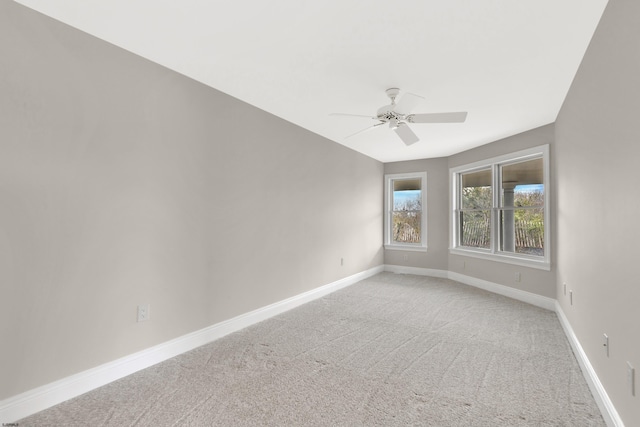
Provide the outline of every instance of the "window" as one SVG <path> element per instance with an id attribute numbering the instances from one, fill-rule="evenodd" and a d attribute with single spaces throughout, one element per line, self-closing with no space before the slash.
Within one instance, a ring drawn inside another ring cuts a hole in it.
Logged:
<path id="1" fill-rule="evenodd" d="M 548 145 L 547 145 L 451 169 L 452 207 L 451 252 L 550 270 L 549 231 Z"/>
<path id="2" fill-rule="evenodd" d="M 393 174 L 385 176 L 385 248 L 390 249 L 415 250 L 426 250 L 426 173 Z"/>

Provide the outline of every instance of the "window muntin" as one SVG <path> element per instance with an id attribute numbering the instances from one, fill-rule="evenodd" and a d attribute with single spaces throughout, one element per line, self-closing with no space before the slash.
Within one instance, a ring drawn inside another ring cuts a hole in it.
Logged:
<path id="1" fill-rule="evenodd" d="M 451 252 L 497 260 L 546 269 L 550 269 L 549 238 L 548 175 L 548 146 L 542 146 L 452 169 L 452 200 L 453 214 L 451 234 L 452 238 Z"/>
<path id="2" fill-rule="evenodd" d="M 424 211 L 425 205 L 426 173 L 412 173 L 408 174 L 386 175 L 386 199 L 385 232 L 385 247 L 390 248 L 421 250 L 426 249 L 426 216 Z"/>

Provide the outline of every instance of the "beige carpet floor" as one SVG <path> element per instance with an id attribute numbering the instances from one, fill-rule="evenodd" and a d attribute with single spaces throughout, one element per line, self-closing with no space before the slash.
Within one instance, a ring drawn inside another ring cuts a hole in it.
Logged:
<path id="1" fill-rule="evenodd" d="M 406 426 L 605 426 L 555 313 L 444 279 L 382 273 L 337 292 L 19 421 L 19 426 Z"/>

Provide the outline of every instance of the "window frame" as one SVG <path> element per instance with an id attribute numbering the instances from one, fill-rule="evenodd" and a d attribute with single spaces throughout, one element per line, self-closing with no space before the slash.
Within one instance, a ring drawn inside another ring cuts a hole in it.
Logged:
<path id="1" fill-rule="evenodd" d="M 449 169 L 450 179 L 450 245 L 449 250 L 450 254 L 468 256 L 551 271 L 551 225 L 550 205 L 551 195 L 549 167 L 549 144 L 539 146 L 455 167 Z M 500 167 L 538 158 L 542 158 L 543 164 L 544 200 L 544 256 L 539 256 L 500 251 L 499 246 L 500 232 L 500 211 L 505 209 L 501 204 L 501 184 Z M 461 201 L 460 181 L 462 174 L 487 169 L 491 170 L 492 201 L 490 225 L 490 249 L 462 246 L 458 244 L 460 232 L 459 216 Z"/>
<path id="2" fill-rule="evenodd" d="M 384 201 L 385 205 L 384 222 L 384 248 L 392 250 L 417 251 L 427 251 L 427 172 L 412 172 L 410 173 L 385 174 L 385 188 Z M 405 179 L 415 179 L 419 177 L 421 184 L 421 230 L 420 243 L 402 243 L 394 242 L 391 238 L 393 214 L 393 181 Z"/>

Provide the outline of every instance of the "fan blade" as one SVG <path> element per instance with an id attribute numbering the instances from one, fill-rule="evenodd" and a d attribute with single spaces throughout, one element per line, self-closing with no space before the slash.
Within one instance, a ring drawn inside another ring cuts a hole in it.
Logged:
<path id="1" fill-rule="evenodd" d="M 396 133 L 402 140 L 406 145 L 410 145 L 415 143 L 419 141 L 419 139 L 415 133 L 410 129 L 408 125 L 401 123 L 398 127 L 394 129 Z"/>
<path id="2" fill-rule="evenodd" d="M 411 123 L 461 123 L 465 121 L 467 116 L 467 112 L 448 112 L 446 113 L 434 113 L 416 114 L 412 114 L 407 117 L 407 121 Z"/>
<path id="3" fill-rule="evenodd" d="M 386 123 L 382 122 L 369 127 L 368 127 L 353 134 L 346 136 L 345 139 L 350 138 L 359 134 L 367 132 L 376 128 Z"/>
<path id="4" fill-rule="evenodd" d="M 373 119 L 378 119 L 375 117 L 373 117 L 369 115 L 358 115 L 354 114 L 338 113 L 331 113 L 328 115 L 332 116 L 336 116 L 353 117 L 359 117 Z"/>
<path id="5" fill-rule="evenodd" d="M 409 93 L 404 93 L 399 101 L 395 106 L 394 111 L 399 114 L 406 115 L 408 114 L 426 98 L 415 94 Z"/>

